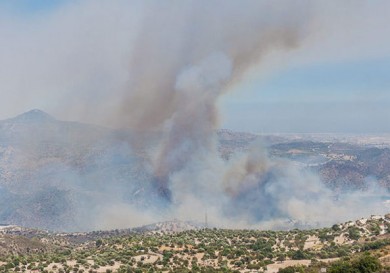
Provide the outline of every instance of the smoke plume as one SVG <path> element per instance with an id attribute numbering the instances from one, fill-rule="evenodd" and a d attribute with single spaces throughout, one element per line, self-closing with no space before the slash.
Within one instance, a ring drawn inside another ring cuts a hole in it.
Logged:
<path id="1" fill-rule="evenodd" d="M 262 145 L 255 142 L 248 153 L 236 154 L 227 160 L 219 157 L 216 131 L 219 127 L 218 100 L 243 81 L 252 70 L 262 66 L 264 58 L 276 52 L 288 52 L 301 47 L 312 33 L 315 18 L 311 1 L 256 0 L 236 1 L 139 1 L 111 3 L 95 2 L 68 5 L 49 19 L 57 23 L 55 31 L 41 26 L 39 19 L 31 28 L 44 37 L 59 37 L 50 41 L 56 50 L 45 44 L 51 61 L 37 69 L 25 72 L 34 76 L 30 83 L 32 88 L 38 89 L 40 80 L 47 82 L 46 87 L 54 89 L 61 84 L 61 95 L 49 93 L 55 103 L 55 111 L 83 116 L 117 127 L 128 128 L 134 137 L 127 139 L 115 139 L 125 143 L 127 152 L 134 157 L 129 164 L 139 165 L 147 178 L 145 183 L 138 188 L 133 185 L 140 182 L 129 176 L 127 182 L 116 178 L 113 172 L 101 179 L 101 169 L 107 162 L 100 163 L 93 173 L 72 171 L 72 188 L 64 187 L 67 191 L 79 191 L 84 198 L 94 192 L 99 192 L 99 198 L 88 198 L 89 202 L 74 202 L 72 209 L 83 228 L 115 228 L 174 217 L 187 220 L 203 220 L 205 209 L 214 225 L 230 227 L 257 227 L 280 228 L 289 219 L 322 225 L 373 212 L 384 212 L 374 201 L 371 207 L 365 204 L 363 193 L 348 194 L 336 200 L 334 194 L 324 186 L 317 175 L 302 169 L 287 160 L 270 158 Z M 138 205 L 131 199 L 142 191 L 148 200 L 148 206 Z M 41 42 L 31 44 L 33 62 L 38 64 Z M 66 22 L 78 17 L 83 18 L 80 24 L 68 29 Z M 68 57 L 77 60 L 78 55 L 87 56 L 86 63 L 68 62 Z M 92 25 L 88 20 L 101 22 L 99 15 L 110 18 L 105 24 Z M 85 216 L 89 213 L 98 214 L 98 217 Z M 116 161 L 110 158 L 109 165 Z M 11 83 L 10 88 L 18 89 Z M 89 222 L 93 217 L 97 222 Z M 26 49 L 22 44 L 20 51 Z"/>
<path id="2" fill-rule="evenodd" d="M 160 198 L 168 200 L 170 212 L 165 212 L 174 217 L 203 213 L 207 209 L 218 224 L 245 226 L 268 222 L 268 227 L 274 227 L 274 222 L 293 219 L 306 223 L 329 223 L 351 215 L 348 204 L 364 200 L 360 194 L 346 197 L 337 203 L 333 193 L 324 187 L 316 175 L 300 169 L 286 160 L 271 160 L 261 145 L 255 145 L 250 153 L 238 156 L 226 162 L 220 159 L 217 152 L 216 133 L 219 119 L 217 105 L 218 99 L 245 78 L 245 74 L 252 68 L 262 65 L 262 58 L 275 51 L 289 51 L 300 46 L 308 34 L 311 23 L 310 5 L 307 1 L 287 2 L 248 1 L 243 3 L 227 2 L 222 6 L 217 3 L 184 2 L 171 9 L 163 4 L 149 8 L 141 22 L 139 35 L 136 39 L 130 64 L 130 79 L 119 116 L 125 118 L 124 123 L 143 135 L 158 130 L 163 132 L 152 157 L 153 182 Z M 330 212 L 332 217 L 323 220 L 324 212 Z M 341 205 L 346 211 L 338 210 Z M 140 145 L 150 146 L 148 142 Z"/>
<path id="3" fill-rule="evenodd" d="M 130 79 L 124 101 L 121 106 L 120 119 L 134 130 L 146 133 L 155 130 L 162 130 L 163 134 L 154 163 L 155 182 L 163 195 L 170 200 L 169 177 L 185 168 L 188 163 L 199 153 L 215 153 L 215 133 L 218 126 L 218 111 L 216 104 L 219 97 L 228 91 L 231 86 L 240 81 L 249 69 L 261 63 L 262 57 L 274 50 L 287 50 L 296 47 L 304 37 L 305 27 L 309 22 L 305 1 L 292 5 L 285 2 L 271 4 L 266 1 L 251 1 L 240 3 L 229 1 L 223 4 L 213 1 L 208 3 L 191 1 L 177 4 L 173 7 L 166 4 L 154 4 L 146 9 L 145 15 L 140 24 L 140 31 L 135 41 L 130 64 Z"/>

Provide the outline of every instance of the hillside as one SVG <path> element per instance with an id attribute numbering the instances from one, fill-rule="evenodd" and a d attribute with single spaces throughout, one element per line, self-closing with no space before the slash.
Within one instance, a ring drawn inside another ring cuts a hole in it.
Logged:
<path id="1" fill-rule="evenodd" d="M 0 221 L 24 226 L 48 228 L 77 229 L 78 216 L 75 207 L 85 206 L 82 201 L 88 199 L 91 204 L 91 211 L 100 201 L 100 195 L 106 191 L 116 192 L 115 187 L 120 188 L 122 195 L 131 196 L 142 187 L 147 172 L 142 167 L 142 159 L 132 152 L 125 140 L 119 140 L 120 133 L 96 126 L 71 122 L 58 121 L 49 115 L 38 110 L 33 110 L 17 117 L 0 122 L 0 197 Z"/>
<path id="2" fill-rule="evenodd" d="M 135 226 L 153 221 L 153 219 L 140 220 L 130 219 L 122 223 L 122 219 L 108 220 L 107 215 L 112 215 L 112 211 L 127 210 L 127 206 L 137 210 L 153 209 L 157 205 L 162 208 L 168 204 L 159 201 L 159 194 L 153 179 L 152 166 L 153 162 L 147 150 L 138 148 L 137 142 L 144 137 L 128 130 L 114 130 L 93 125 L 58 120 L 50 115 L 39 110 L 33 110 L 0 122 L 0 222 L 8 224 L 57 230 L 74 231 L 112 228 L 117 221 L 122 226 Z M 311 170 L 319 174 L 325 184 L 336 193 L 351 190 L 365 190 L 373 186 L 375 180 L 386 189 L 390 187 L 390 149 L 370 142 L 364 138 L 363 144 L 357 144 L 357 137 L 350 140 L 304 136 L 304 138 L 290 135 L 259 135 L 223 130 L 217 132 L 219 154 L 227 162 L 239 154 L 248 152 L 254 144 L 261 143 L 266 149 L 271 158 L 285 158 L 304 169 Z M 159 139 L 159 134 L 147 136 L 152 139 Z M 387 200 L 387 192 L 383 191 L 383 200 Z"/>
<path id="3" fill-rule="evenodd" d="M 367 218 L 335 225 L 330 228 L 308 230 L 272 231 L 247 230 L 205 229 L 192 228 L 181 232 L 173 226 L 187 226 L 189 224 L 177 221 L 156 224 L 154 229 L 137 228 L 130 230 L 116 230 L 104 232 L 78 233 L 53 233 L 16 227 L 1 227 L 0 232 L 1 247 L 0 272 L 18 271 L 31 272 L 51 272 L 148 272 L 152 271 L 165 272 L 188 272 L 192 271 L 213 272 L 220 270 L 227 272 L 275 272 L 285 267 L 297 265 L 313 267 L 330 267 L 331 263 L 344 257 L 354 257 L 361 252 L 370 252 L 379 257 L 383 265 L 387 265 L 390 247 L 390 215 Z"/>

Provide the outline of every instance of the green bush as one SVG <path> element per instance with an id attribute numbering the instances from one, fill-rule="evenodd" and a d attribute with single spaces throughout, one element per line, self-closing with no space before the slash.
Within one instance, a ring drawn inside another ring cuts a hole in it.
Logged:
<path id="1" fill-rule="evenodd" d="M 352 261 L 346 260 L 339 261 L 332 263 L 328 270 L 329 273 L 375 273 L 380 271 L 381 269 L 381 265 L 378 259 L 368 254 L 365 254 Z"/>

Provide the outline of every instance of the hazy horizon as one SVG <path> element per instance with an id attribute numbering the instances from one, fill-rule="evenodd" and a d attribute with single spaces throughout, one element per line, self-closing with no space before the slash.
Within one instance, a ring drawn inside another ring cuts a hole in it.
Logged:
<path id="1" fill-rule="evenodd" d="M 225 127 L 221 127 L 220 130 L 228 130 L 233 131 L 239 133 L 249 133 L 259 135 L 352 135 L 350 136 L 357 135 L 355 136 L 364 135 L 372 136 L 379 135 L 377 136 L 385 135 L 389 135 L 390 132 L 330 132 L 332 131 L 326 132 L 327 131 L 319 132 L 304 132 L 294 131 L 288 132 L 268 131 L 270 132 L 262 131 L 252 131 L 251 129 L 245 130 L 239 130 L 232 128 Z M 53 118 L 57 121 L 72 122 L 84 124 L 89 125 L 98 126 L 104 128 L 116 130 L 117 129 L 122 130 L 129 130 L 129 128 L 123 127 L 117 128 L 111 127 L 108 125 L 103 125 L 95 123 L 85 122 L 78 120 L 62 119 L 50 113 L 38 108 L 33 108 L 15 115 L 7 117 L 0 119 L 0 121 L 4 121 L 15 118 L 22 115 L 32 113 L 30 112 L 38 111 L 48 115 Z"/>

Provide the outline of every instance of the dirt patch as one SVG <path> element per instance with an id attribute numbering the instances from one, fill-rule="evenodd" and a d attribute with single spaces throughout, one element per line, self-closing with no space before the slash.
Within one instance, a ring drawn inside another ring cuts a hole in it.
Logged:
<path id="1" fill-rule="evenodd" d="M 268 265 L 267 267 L 267 271 L 264 272 L 271 273 L 277 273 L 279 270 L 289 266 L 303 265 L 307 266 L 310 265 L 311 261 L 309 260 L 285 260 L 287 261 L 280 262 L 273 264 Z"/>

